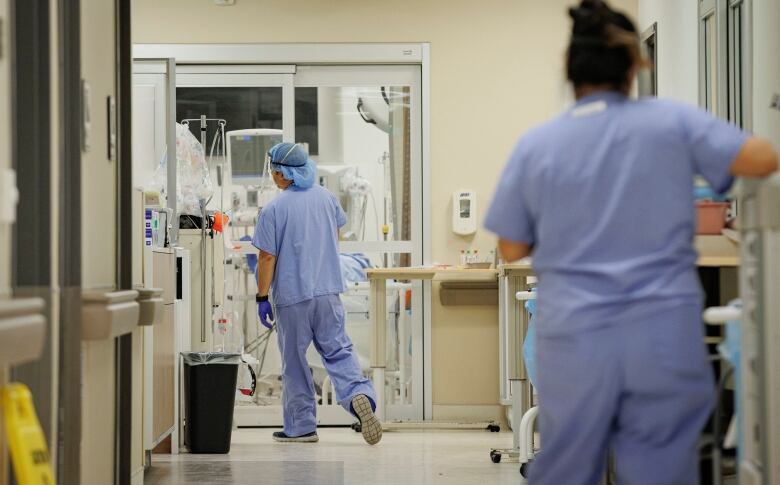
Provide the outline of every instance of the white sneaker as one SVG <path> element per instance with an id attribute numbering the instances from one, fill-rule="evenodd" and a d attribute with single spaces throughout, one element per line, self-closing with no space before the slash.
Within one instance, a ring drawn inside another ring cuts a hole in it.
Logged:
<path id="1" fill-rule="evenodd" d="M 375 445 L 381 441 L 383 431 L 381 423 L 373 412 L 369 398 L 365 395 L 361 394 L 354 397 L 351 402 L 352 408 L 360 421 L 362 434 L 366 442 L 371 445 Z"/>

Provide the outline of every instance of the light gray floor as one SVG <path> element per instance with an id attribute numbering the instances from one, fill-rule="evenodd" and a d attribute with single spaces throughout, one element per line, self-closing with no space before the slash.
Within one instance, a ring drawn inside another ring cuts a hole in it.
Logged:
<path id="1" fill-rule="evenodd" d="M 234 432 L 231 453 L 227 455 L 154 455 L 152 468 L 147 471 L 145 485 L 177 485 L 182 484 L 213 485 L 253 485 L 264 484 L 297 485 L 307 484 L 328 485 L 363 484 L 367 485 L 390 484 L 412 485 L 425 484 L 518 484 L 520 480 L 517 463 L 493 464 L 488 457 L 490 448 L 511 447 L 512 438 L 509 432 L 493 433 L 482 431 L 404 431 L 386 432 L 381 443 L 373 447 L 366 445 L 360 435 L 349 429 L 319 429 L 320 442 L 315 444 L 285 444 L 272 442 L 270 429 L 243 429 Z"/>

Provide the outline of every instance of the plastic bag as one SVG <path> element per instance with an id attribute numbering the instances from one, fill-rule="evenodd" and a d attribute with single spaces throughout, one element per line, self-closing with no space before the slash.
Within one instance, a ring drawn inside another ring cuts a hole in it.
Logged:
<path id="1" fill-rule="evenodd" d="M 529 323 L 525 339 L 523 345 L 523 357 L 527 373 L 532 385 L 535 385 L 536 379 L 536 351 L 535 346 L 536 320 L 535 316 L 536 310 L 536 299 L 526 300 L 525 309 L 530 315 Z"/>
<path id="2" fill-rule="evenodd" d="M 251 397 L 253 397 L 255 393 L 257 385 L 257 373 L 259 369 L 259 360 L 253 356 L 248 354 L 243 354 L 241 359 L 243 364 L 239 367 L 237 382 L 237 392 L 236 399 L 246 401 L 251 401 Z"/>
<path id="3" fill-rule="evenodd" d="M 205 152 L 203 146 L 191 132 L 188 127 L 177 123 L 176 128 L 177 185 L 177 203 L 178 215 L 201 216 L 200 200 L 207 201 L 213 194 L 213 190 L 208 167 L 205 158 Z M 160 163 L 155 173 L 154 179 L 150 188 L 158 191 L 168 197 L 167 191 L 167 153 Z"/>
<path id="4" fill-rule="evenodd" d="M 203 365 L 222 364 L 237 365 L 241 363 L 241 355 L 237 353 L 211 352 L 182 352 L 181 355 L 183 358 L 186 365 L 192 366 Z"/>
<path id="5" fill-rule="evenodd" d="M 212 319 L 213 321 L 213 345 L 212 349 L 216 352 L 235 353 L 241 353 L 243 350 L 243 332 L 241 327 L 237 323 L 240 319 L 237 311 L 228 311 L 226 312 L 219 308 L 215 309 Z"/>

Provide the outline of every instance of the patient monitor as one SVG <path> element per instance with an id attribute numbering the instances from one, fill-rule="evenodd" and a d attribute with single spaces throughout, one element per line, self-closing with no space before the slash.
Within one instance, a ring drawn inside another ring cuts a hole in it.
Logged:
<path id="1" fill-rule="evenodd" d="M 282 130 L 272 129 L 247 129 L 226 132 L 227 142 L 227 157 L 231 172 L 232 183 L 236 185 L 261 186 L 266 166 L 266 156 L 271 147 L 283 141 Z"/>

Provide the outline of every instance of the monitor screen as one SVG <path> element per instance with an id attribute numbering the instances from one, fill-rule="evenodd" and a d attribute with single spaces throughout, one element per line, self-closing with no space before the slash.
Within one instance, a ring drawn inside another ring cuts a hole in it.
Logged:
<path id="1" fill-rule="evenodd" d="M 230 149 L 230 162 L 233 179 L 258 179 L 262 177 L 265 164 L 265 157 L 270 148 L 282 141 L 282 135 L 237 135 L 229 137 Z"/>

